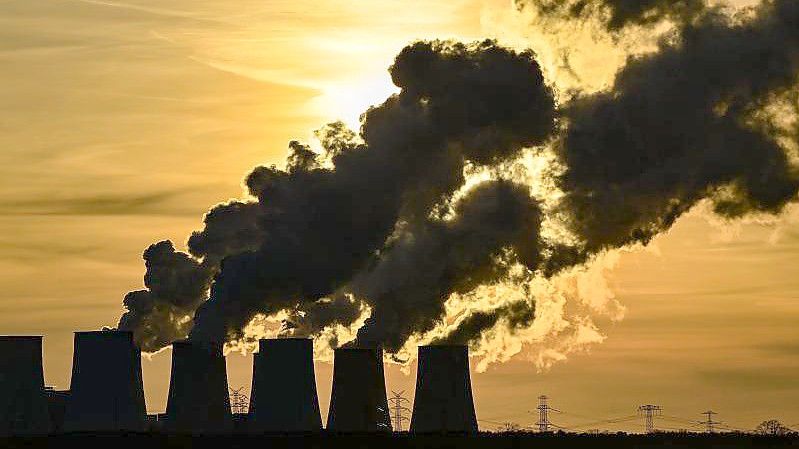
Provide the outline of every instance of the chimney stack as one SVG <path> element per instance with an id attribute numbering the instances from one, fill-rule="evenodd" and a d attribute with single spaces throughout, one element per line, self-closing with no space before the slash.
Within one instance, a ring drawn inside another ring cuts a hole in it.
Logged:
<path id="1" fill-rule="evenodd" d="M 218 343 L 191 341 L 175 341 L 172 346 L 172 363 L 170 383 L 166 414 L 166 427 L 169 431 L 182 433 L 201 434 L 232 431 L 232 420 L 225 359 L 222 352 L 222 344 Z"/>
<path id="2" fill-rule="evenodd" d="M 381 348 L 347 347 L 335 349 L 333 380 L 330 407 L 326 429 L 341 432 L 363 432 L 392 431 L 388 408 Z"/>
<path id="3" fill-rule="evenodd" d="M 103 331 L 75 332 L 71 386 L 65 414 L 64 431 L 69 432 L 94 431 L 104 432 L 125 431 L 143 431 L 145 427 L 146 412 L 142 381 L 140 349 L 134 344 L 132 332 L 103 330 Z"/>
<path id="4" fill-rule="evenodd" d="M 304 338 L 279 338 L 259 340 L 259 351 L 254 357 L 253 377 L 249 413 L 250 421 L 249 428 L 257 431 L 276 432 L 299 432 L 318 431 L 322 428 L 320 411 L 317 394 L 313 361 L 313 340 Z"/>
<path id="5" fill-rule="evenodd" d="M 418 365 L 416 389 L 410 431 L 415 432 L 477 432 L 478 429 L 471 387 L 469 368 L 468 348 L 464 345 L 432 345 L 418 347 Z"/>
<path id="6" fill-rule="evenodd" d="M 0 336 L 0 435 L 47 434 L 50 430 L 49 414 L 44 384 L 42 362 L 42 336 Z"/>

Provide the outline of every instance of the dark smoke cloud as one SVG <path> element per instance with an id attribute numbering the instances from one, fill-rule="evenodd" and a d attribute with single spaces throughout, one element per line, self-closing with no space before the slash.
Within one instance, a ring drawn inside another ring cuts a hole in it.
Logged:
<path id="1" fill-rule="evenodd" d="M 799 145 L 798 131 L 778 128 L 762 112 L 769 103 L 796 91 L 799 68 L 799 1 L 785 0 L 764 1 L 747 20 L 734 19 L 698 1 L 589 1 L 557 2 L 541 0 L 528 3 L 577 20 L 599 13 L 610 30 L 667 19 L 675 20 L 675 28 L 654 53 L 630 58 L 608 90 L 599 93 L 576 95 L 556 113 L 553 97 L 531 52 L 515 52 L 488 41 L 466 45 L 442 41 L 413 43 L 400 52 L 389 72 L 401 92 L 363 114 L 361 131 L 357 134 L 336 122 L 317 132 L 325 152 L 318 154 L 299 142 L 290 142 L 287 167 L 257 167 L 245 180 L 250 193 L 257 200 L 219 205 L 207 214 L 204 229 L 189 238 L 189 254 L 177 253 L 170 242 L 157 243 L 145 253 L 147 290 L 129 293 L 120 327 L 132 329 L 145 350 L 154 350 L 189 332 L 192 338 L 207 340 L 237 339 L 253 317 L 287 311 L 286 334 L 317 336 L 328 326 L 354 324 L 367 305 L 372 313 L 358 333 L 356 344 L 378 344 L 396 352 L 411 336 L 436 328 L 445 317 L 444 303 L 452 293 L 467 293 L 482 285 L 509 280 L 510 267 L 524 266 L 530 275 L 549 275 L 583 262 L 600 251 L 648 241 L 700 201 L 710 198 L 719 214 L 732 218 L 758 212 L 777 213 L 799 192 L 799 171 L 780 143 Z M 540 241 L 541 209 L 526 187 L 507 180 L 487 181 L 454 198 L 464 183 L 465 166 L 496 168 L 517 158 L 523 148 L 551 143 L 564 169 L 556 181 L 565 195 L 555 211 L 582 241 L 579 245 Z M 535 315 L 532 299 L 471 313 L 438 342 L 470 343 L 502 322 L 512 330 L 530 326 Z M 560 132 L 554 136 L 556 115 L 561 118 Z"/>
<path id="2" fill-rule="evenodd" d="M 610 31 L 618 31 L 629 25 L 648 25 L 660 22 L 667 19 L 681 22 L 685 22 L 700 15 L 707 7 L 705 0 L 516 0 L 515 5 L 520 9 L 533 7 L 546 16 L 564 19 L 600 19 Z"/>
<path id="3" fill-rule="evenodd" d="M 162 241 L 152 245 L 144 251 L 143 256 L 147 270 L 144 279 L 146 290 L 132 291 L 124 297 L 124 305 L 127 310 L 119 320 L 119 329 L 133 331 L 135 339 L 144 351 L 155 351 L 178 339 L 185 338 L 191 326 L 191 318 L 194 311 L 206 299 L 206 292 L 214 273 L 195 259 L 184 253 L 175 251 L 173 244 L 168 241 Z"/>
<path id="4" fill-rule="evenodd" d="M 289 317 L 283 322 L 283 333 L 287 335 L 300 336 L 315 336 L 327 328 L 338 325 L 349 327 L 360 318 L 363 311 L 363 303 L 348 295 L 339 293 L 311 303 L 305 303 L 289 311 Z M 339 347 L 339 341 L 329 341 L 330 347 Z"/>
<path id="5" fill-rule="evenodd" d="M 448 220 L 429 220 L 409 225 L 391 245 L 374 267 L 357 276 L 350 287 L 357 298 L 363 298 L 372 308 L 372 315 L 358 332 L 358 342 L 362 344 L 380 343 L 390 352 L 397 351 L 412 334 L 432 330 L 445 316 L 444 303 L 452 293 L 468 293 L 478 286 L 506 279 L 511 264 L 519 262 L 535 271 L 540 261 L 540 246 L 539 242 L 540 212 L 536 201 L 530 196 L 528 187 L 507 181 L 489 181 L 477 186 L 455 205 L 455 218 Z M 460 331 L 466 339 L 466 327 Z"/>
<path id="6" fill-rule="evenodd" d="M 204 231 L 191 237 L 188 247 L 194 256 L 211 261 L 215 276 L 209 300 L 197 310 L 191 337 L 210 340 L 241 337 L 242 328 L 257 314 L 269 314 L 282 310 L 295 310 L 313 324 L 313 312 L 331 309 L 319 302 L 345 287 L 354 276 L 391 250 L 386 244 L 396 229 L 422 228 L 435 206 L 444 203 L 464 184 L 463 171 L 466 164 L 493 165 L 515 158 L 522 148 L 541 144 L 554 131 L 554 99 L 531 52 L 515 52 L 490 41 L 469 44 L 435 41 L 414 43 L 401 51 L 390 71 L 393 81 L 402 91 L 365 113 L 359 137 L 339 124 L 332 124 L 318 132 L 332 168 L 320 163 L 319 156 L 297 142 L 291 144 L 287 168 L 259 167 L 248 176 L 246 185 L 259 202 L 210 212 Z M 297 328 L 312 331 L 316 326 L 305 327 L 298 321 Z"/>
<path id="7" fill-rule="evenodd" d="M 775 96 L 796 86 L 799 60 L 799 1 L 776 1 L 763 4 L 753 19 L 739 25 L 717 11 L 709 11 L 694 23 L 684 25 L 675 39 L 662 43 L 656 53 L 629 59 L 609 91 L 576 98 L 562 110 L 569 127 L 556 147 L 567 169 L 560 181 L 567 197 L 562 206 L 577 234 L 584 238 L 589 252 L 648 240 L 671 226 L 677 218 L 703 198 L 714 198 L 717 213 L 733 218 L 755 212 L 777 213 L 798 194 L 799 173 L 773 135 L 752 124 L 750 118 Z"/>
<path id="8" fill-rule="evenodd" d="M 507 328 L 512 332 L 519 329 L 523 329 L 531 326 L 535 318 L 535 309 L 533 304 L 523 301 L 518 301 L 487 311 L 479 311 L 472 313 L 466 317 L 447 335 L 431 342 L 431 344 L 455 344 L 466 345 L 478 338 L 486 331 L 495 328 L 500 320 L 505 319 L 507 323 Z"/>
<path id="9" fill-rule="evenodd" d="M 205 229 L 192 234 L 188 242 L 190 254 L 176 251 L 172 242 L 164 241 L 151 245 L 143 254 L 146 270 L 144 281 L 146 289 L 128 293 L 123 302 L 126 309 L 118 324 L 119 329 L 132 331 L 136 340 L 142 349 L 149 352 L 156 351 L 168 345 L 173 341 L 186 338 L 192 326 L 194 312 L 206 300 L 213 277 L 219 270 L 220 261 L 228 255 L 238 253 L 258 246 L 262 237 L 258 225 L 260 210 L 256 203 L 232 201 L 215 207 L 205 215 Z"/>

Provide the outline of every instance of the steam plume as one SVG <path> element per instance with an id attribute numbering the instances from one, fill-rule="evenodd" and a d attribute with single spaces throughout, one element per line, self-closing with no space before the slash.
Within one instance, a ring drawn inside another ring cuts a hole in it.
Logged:
<path id="1" fill-rule="evenodd" d="M 713 200 L 716 212 L 732 218 L 755 212 L 776 213 L 796 197 L 799 181 L 797 167 L 776 135 L 757 121 L 758 114 L 768 103 L 796 86 L 799 62 L 799 4 L 787 0 L 761 4 L 754 18 L 741 24 L 719 11 L 710 10 L 694 23 L 682 25 L 677 36 L 661 44 L 658 52 L 629 59 L 609 91 L 578 97 L 562 109 L 569 126 L 556 147 L 567 170 L 559 181 L 567 195 L 561 209 L 570 216 L 573 229 L 584 239 L 588 252 L 642 242 L 670 227 L 679 216 L 705 197 Z M 797 142 L 795 132 L 788 140 Z"/>
<path id="2" fill-rule="evenodd" d="M 565 19 L 575 19 L 600 18 L 606 25 L 609 30 L 617 31 L 629 25 L 648 25 L 667 19 L 682 21 L 690 19 L 698 15 L 707 8 L 705 0 L 517 0 L 516 5 L 520 8 L 531 6 L 538 8 L 544 14 Z"/>
<path id="3" fill-rule="evenodd" d="M 224 207 L 224 213 L 212 210 L 206 219 L 206 230 L 191 237 L 188 249 L 216 274 L 208 302 L 203 302 L 195 316 L 191 337 L 210 340 L 241 337 L 241 330 L 257 314 L 272 314 L 287 308 L 307 317 L 310 311 L 329 310 L 329 297 L 347 286 L 352 279 L 392 249 L 394 232 L 407 238 L 416 230 L 434 232 L 427 223 L 436 206 L 446 202 L 464 183 L 464 168 L 467 164 L 490 166 L 515 158 L 522 148 L 542 144 L 554 129 L 554 99 L 531 52 L 515 52 L 490 41 L 469 44 L 436 41 L 415 43 L 402 50 L 390 70 L 393 81 L 403 91 L 365 113 L 359 138 L 340 124 L 331 124 L 319 132 L 326 154 L 318 155 L 299 143 L 291 143 L 288 168 L 258 167 L 248 176 L 246 185 L 259 202 Z M 160 321 L 159 326 L 178 334 L 185 329 Z M 125 324 L 159 320 L 151 314 L 141 319 L 126 319 Z M 127 316 L 150 309 L 129 309 Z M 332 168 L 323 165 L 323 157 L 330 161 Z M 435 244 L 429 235 L 421 237 Z M 480 255 L 480 264 L 488 255 Z"/>
<path id="4" fill-rule="evenodd" d="M 399 54 L 389 72 L 401 92 L 363 114 L 361 131 L 357 134 L 336 122 L 317 132 L 324 152 L 319 155 L 302 143 L 292 142 L 286 168 L 257 167 L 245 182 L 255 201 L 224 203 L 207 213 L 204 229 L 189 238 L 189 254 L 177 253 L 170 242 L 157 243 L 145 252 L 147 290 L 129 293 L 120 327 L 132 329 L 145 350 L 155 350 L 182 336 L 205 340 L 240 339 L 247 324 L 256 316 L 286 314 L 285 333 L 315 336 L 331 326 L 355 324 L 365 311 L 370 312 L 354 343 L 383 345 L 389 352 L 397 352 L 410 340 L 427 334 L 435 342 L 474 343 L 499 326 L 515 336 L 535 327 L 542 307 L 563 311 L 563 305 L 525 295 L 472 310 L 452 321 L 446 306 L 453 297 L 468 298 L 485 286 L 517 282 L 514 271 L 522 270 L 524 282 L 549 283 L 609 250 L 646 242 L 670 227 L 680 215 L 706 199 L 722 217 L 739 217 L 754 213 L 779 213 L 799 192 L 799 127 L 785 126 L 784 115 L 796 117 L 795 93 L 799 71 L 799 3 L 789 0 L 766 1 L 742 19 L 697 0 L 660 1 L 586 0 L 563 2 L 532 0 L 522 3 L 567 21 L 598 15 L 609 31 L 671 19 L 675 27 L 654 52 L 630 57 L 609 88 L 594 94 L 576 94 L 557 108 L 533 52 L 515 52 L 490 41 L 468 44 L 439 41 L 412 43 Z M 528 148 L 545 146 L 556 155 L 552 172 L 561 200 L 546 205 L 506 170 Z M 544 222 L 563 222 L 577 242 L 542 237 Z M 573 341 L 601 341 L 602 337 L 590 321 L 580 321 Z M 489 170 L 489 180 L 465 189 L 467 168 Z M 785 103 L 788 110 L 779 118 L 769 111 Z M 487 351 L 494 360 L 505 356 Z M 553 318 L 551 328 L 563 325 Z"/>

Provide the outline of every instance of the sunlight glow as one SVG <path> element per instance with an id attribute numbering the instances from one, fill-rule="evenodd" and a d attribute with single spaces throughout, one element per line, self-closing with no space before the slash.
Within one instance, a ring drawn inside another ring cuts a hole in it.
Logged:
<path id="1" fill-rule="evenodd" d="M 360 116 L 371 106 L 380 104 L 388 97 L 399 92 L 399 88 L 393 85 L 388 74 L 385 73 L 377 77 L 366 77 L 350 82 L 330 84 L 324 87 L 322 95 L 312 99 L 312 107 L 329 120 L 341 120 L 351 128 L 356 131 L 360 129 Z"/>

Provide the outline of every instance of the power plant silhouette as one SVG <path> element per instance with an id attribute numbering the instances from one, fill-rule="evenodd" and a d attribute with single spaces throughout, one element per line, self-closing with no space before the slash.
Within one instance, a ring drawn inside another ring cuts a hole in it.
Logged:
<path id="1" fill-rule="evenodd" d="M 416 391 L 411 422 L 411 431 L 426 432 L 448 431 L 453 432 L 477 432 L 478 428 L 472 394 L 468 360 L 468 350 L 466 346 L 423 346 L 418 348 L 418 356 L 419 366 L 417 376 Z"/>
<path id="2" fill-rule="evenodd" d="M 346 432 L 369 431 L 390 431 L 391 427 L 382 360 L 382 349 L 370 348 L 348 348 L 337 348 L 334 352 L 334 365 L 332 390 L 327 425 L 327 430 Z"/>
<path id="3" fill-rule="evenodd" d="M 168 430 L 177 432 L 198 433 L 226 432 L 232 430 L 233 421 L 231 413 L 225 360 L 222 351 L 222 344 L 186 341 L 173 342 L 172 359 L 172 368 L 166 414 L 166 425 Z"/>
<path id="4" fill-rule="evenodd" d="M 3 419 L 0 423 L 0 434 L 6 435 L 13 434 L 28 434 L 47 433 L 50 429 L 50 422 L 44 387 L 42 359 L 42 338 L 31 336 L 2 336 L 0 342 L 0 408 Z"/>
<path id="5" fill-rule="evenodd" d="M 310 339 L 288 338 L 284 339 L 259 340 L 259 352 L 254 355 L 251 400 L 249 410 L 250 424 L 248 428 L 265 431 L 284 431 L 288 432 L 317 431 L 322 428 L 321 417 L 317 394 L 313 361 L 313 343 Z"/>
<path id="6" fill-rule="evenodd" d="M 66 432 L 111 431 L 144 431 L 146 422 L 146 411 L 142 379 L 140 350 L 134 344 L 132 333 L 115 331 L 75 332 L 72 374 L 69 396 L 67 400 L 63 428 Z"/>
<path id="7" fill-rule="evenodd" d="M 69 391 L 55 391 L 44 387 L 42 360 L 42 336 L 0 336 L 0 436 L 46 434 L 51 432 L 96 433 L 142 432 L 155 429 L 172 433 L 199 435 L 230 432 L 241 429 L 251 432 L 291 433 L 322 431 L 322 425 L 313 361 L 313 340 L 303 338 L 262 339 L 254 358 L 250 406 L 242 427 L 234 425 L 236 420 L 232 413 L 222 344 L 182 340 L 173 343 L 171 373 L 166 413 L 157 417 L 156 426 L 146 412 L 142 378 L 141 353 L 129 331 L 105 330 L 75 333 L 71 384 Z M 411 426 L 411 432 L 477 432 L 477 424 L 471 390 L 467 348 L 463 346 L 421 346 L 419 350 L 419 365 Z M 326 429 L 335 433 L 390 432 L 392 428 L 386 392 L 382 349 L 373 347 L 343 347 L 335 349 L 330 406 Z"/>

